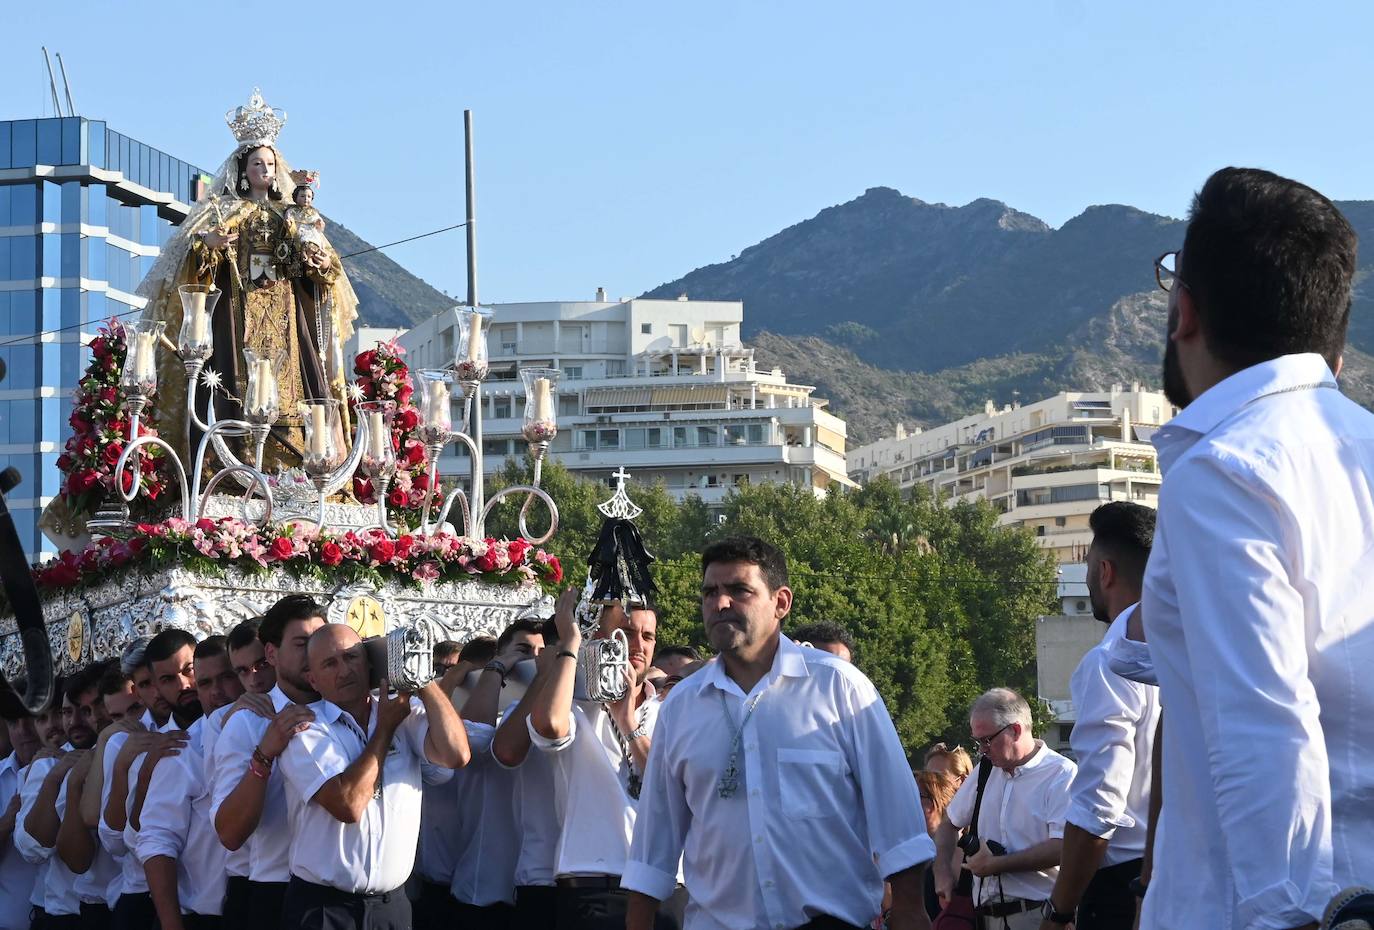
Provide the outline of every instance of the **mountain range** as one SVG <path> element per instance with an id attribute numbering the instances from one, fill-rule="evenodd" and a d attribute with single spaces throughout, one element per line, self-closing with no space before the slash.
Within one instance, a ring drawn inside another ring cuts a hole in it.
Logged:
<path id="1" fill-rule="evenodd" d="M 1057 229 L 995 200 L 980 199 L 959 207 L 928 203 L 881 186 L 771 236 L 728 261 L 699 268 L 644 295 L 744 301 L 746 338 L 765 365 L 779 364 L 792 380 L 816 385 L 848 423 L 851 445 L 893 434 L 897 422 L 927 427 L 981 409 L 986 401 L 1035 400 L 1062 390 L 1102 390 L 1114 383 L 1158 384 L 1165 323 L 1165 294 L 1156 288 L 1152 263 L 1158 255 L 1181 246 L 1186 223 L 1123 205 L 1092 206 Z M 1359 267 L 1343 388 L 1367 406 L 1374 397 L 1374 297 L 1363 289 L 1374 259 L 1367 255 Z M 1374 202 L 1338 203 L 1364 240 L 1374 242 Z"/>

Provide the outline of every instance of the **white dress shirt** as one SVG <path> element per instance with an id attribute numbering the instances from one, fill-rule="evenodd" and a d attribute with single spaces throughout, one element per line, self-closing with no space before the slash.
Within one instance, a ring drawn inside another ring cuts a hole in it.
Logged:
<path id="1" fill-rule="evenodd" d="M 424 785 L 422 790 L 421 821 L 415 869 L 422 879 L 446 887 L 450 885 L 468 834 L 480 816 L 481 790 L 473 774 L 478 753 L 489 750 L 494 728 L 488 725 L 463 721 L 473 761 L 454 773 L 453 777 L 441 783 Z"/>
<path id="2" fill-rule="evenodd" d="M 881 910 L 883 878 L 932 859 L 935 851 L 922 816 L 918 791 L 891 718 L 875 688 L 852 664 L 781 637 L 773 667 L 747 696 L 727 674 L 719 657 L 676 686 L 662 708 L 650 756 L 630 857 L 621 885 L 662 900 L 673 892 L 680 855 L 689 898 L 685 926 L 691 930 L 745 930 L 796 927 L 823 913 L 865 927 Z M 740 733 L 738 789 L 731 797 L 721 798 L 717 790 L 737 729 Z M 747 705 L 755 708 L 740 727 Z"/>
<path id="3" fill-rule="evenodd" d="M 1152 749 L 1159 712 L 1158 688 L 1127 680 L 1107 667 L 1113 644 L 1125 636 L 1127 621 L 1139 605 L 1133 604 L 1119 615 L 1109 627 L 1103 640 L 1083 657 L 1072 676 L 1070 686 L 1077 717 L 1070 740 L 1077 766 L 1071 789 L 1071 799 L 1067 821 L 1096 836 L 1110 840 L 1102 866 L 1112 866 L 1143 857 L 1148 821 Z"/>
<path id="4" fill-rule="evenodd" d="M 25 822 L 34 807 L 46 776 L 57 764 L 58 759 L 46 758 L 32 763 L 21 792 L 21 806 L 16 818 L 13 840 L 22 857 L 38 866 L 38 878 L 31 897 L 32 904 L 43 909 L 50 915 L 63 916 L 79 914 L 79 900 L 74 887 L 76 877 L 55 854 L 55 846 L 47 847 L 41 845 L 25 828 Z M 56 802 L 56 810 L 60 812 L 65 806 L 65 775 Z M 67 753 L 75 750 L 70 743 L 61 748 Z"/>
<path id="5" fill-rule="evenodd" d="M 212 814 L 218 810 L 218 805 L 214 803 L 215 785 L 222 773 L 214 765 L 215 747 L 223 731 L 225 721 L 234 705 L 230 703 L 206 716 L 201 738 L 202 744 L 202 756 L 205 761 L 205 771 L 208 782 L 207 791 Z M 247 877 L 250 867 L 250 846 L 246 842 L 236 851 L 225 851 L 225 872 L 230 877 Z M 233 774 L 224 776 L 232 780 L 230 791 L 237 785 L 239 778 Z M 239 713 L 255 713 L 250 710 L 243 710 Z M 213 830 L 213 818 L 210 823 Z"/>
<path id="6" fill-rule="evenodd" d="M 291 815 L 296 808 L 287 802 L 288 789 L 278 759 L 269 778 L 258 826 L 236 853 L 246 853 L 248 867 L 245 873 L 254 882 L 285 883 L 290 877 L 289 853 L 292 830 Z M 214 773 L 210 812 L 212 825 L 221 806 L 247 774 L 252 753 L 260 744 L 270 722 L 251 710 L 243 710 L 230 717 L 215 742 L 212 756 Z M 293 703 L 278 686 L 268 693 L 276 713 Z"/>
<path id="7" fill-rule="evenodd" d="M 1143 619 L 1166 710 L 1163 755 L 1164 803 L 1156 839 L 1154 872 L 1143 912 L 1142 927 L 1283 928 L 1318 920 L 1332 895 L 1345 886 L 1369 883 L 1374 861 L 1374 594 L 1374 416 L 1341 394 L 1320 355 L 1290 355 L 1244 369 L 1206 391 L 1154 435 L 1163 474 L 1156 534 L 1145 582 Z"/>
<path id="8" fill-rule="evenodd" d="M 372 699 L 366 732 L 343 710 L 328 700 L 314 704 L 315 720 L 293 737 L 277 765 L 301 800 L 292 818 L 294 828 L 290 849 L 290 873 L 304 880 L 351 893 L 386 893 L 400 888 L 410 876 L 414 864 L 419 831 L 423 781 L 437 783 L 453 776 L 452 770 L 427 763 L 424 747 L 429 725 L 422 702 L 411 700 L 411 713 L 397 730 L 383 764 L 380 796 L 370 800 L 357 824 L 344 824 L 313 799 L 323 785 L 346 770 L 360 756 L 377 725 L 378 710 Z"/>
<path id="9" fill-rule="evenodd" d="M 555 865 L 562 815 L 556 803 L 552 763 L 544 752 L 531 751 L 514 771 L 518 783 L 512 794 L 512 809 L 520 844 L 513 880 L 516 888 L 528 886 L 553 886 L 555 882 Z"/>
<path id="10" fill-rule="evenodd" d="M 39 879 L 39 870 L 37 865 L 28 861 L 20 854 L 11 838 L 0 845 L 0 930 L 28 930 L 32 895 Z M 19 769 L 16 756 L 13 752 L 0 761 L 0 810 L 7 809 L 14 797 L 19 794 L 30 768 Z"/>
<path id="11" fill-rule="evenodd" d="M 116 759 L 128 737 L 128 733 L 120 731 L 113 734 L 107 742 L 102 762 L 103 775 L 102 792 L 97 831 L 99 842 L 121 868 L 115 898 L 125 894 L 138 894 L 149 891 L 142 866 L 125 843 L 125 831 L 112 829 L 104 816 L 110 797 Z M 132 786 L 134 781 L 132 768 L 127 782 Z M 129 797 L 125 797 L 127 811 Z M 134 791 L 130 790 L 127 795 L 132 796 Z"/>
<path id="12" fill-rule="evenodd" d="M 535 748 L 551 754 L 556 803 L 562 812 L 561 829 L 555 860 L 555 873 L 560 876 L 622 875 L 634 830 L 637 803 L 628 794 L 629 767 L 615 735 L 615 725 L 603 704 L 574 699 L 569 717 L 569 733 L 559 741 L 538 735 L 528 717 L 525 723 Z M 651 684 L 645 683 L 645 696 L 637 712 L 652 739 L 661 705 Z"/>
<path id="13" fill-rule="evenodd" d="M 469 780 L 473 789 L 468 799 L 471 809 L 464 805 L 458 825 L 458 853 L 450 887 L 451 894 L 458 902 L 483 907 L 501 903 L 514 904 L 515 870 L 521 847 L 521 839 L 512 802 L 518 773 L 498 764 L 490 751 L 495 730 L 492 726 L 481 744 L 471 742 L 472 762 L 454 778 Z"/>
<path id="14" fill-rule="evenodd" d="M 993 767 L 987 782 L 979 814 L 978 835 L 983 840 L 996 840 L 1010 852 L 1024 851 L 1051 839 L 1062 838 L 1070 801 L 1070 787 L 1076 768 L 1074 763 L 1037 740 L 1037 748 L 1031 758 L 1008 775 L 1002 768 Z M 999 896 L 1037 901 L 1049 898 L 1059 871 L 1058 866 L 1035 871 L 1010 872 L 975 881 L 975 901 L 979 904 L 998 901 Z M 961 829 L 971 824 L 978 779 L 975 772 L 963 782 L 945 812 L 952 824 Z"/>
<path id="15" fill-rule="evenodd" d="M 153 770 L 142 809 L 135 853 L 144 866 L 153 857 L 164 856 L 175 860 L 179 902 L 182 911 L 204 915 L 221 914 L 226 882 L 226 850 L 220 843 L 209 818 L 210 797 L 205 764 L 204 746 L 205 726 L 193 725 L 187 744 L 177 756 L 162 758 Z"/>

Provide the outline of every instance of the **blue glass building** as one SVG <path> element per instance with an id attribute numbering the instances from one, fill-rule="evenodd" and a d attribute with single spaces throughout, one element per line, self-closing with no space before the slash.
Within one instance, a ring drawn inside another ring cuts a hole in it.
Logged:
<path id="1" fill-rule="evenodd" d="M 184 219 L 206 173 L 198 168 L 112 130 L 101 121 L 72 117 L 0 122 L 0 354 L 9 372 L 0 386 L 0 468 L 15 466 L 24 480 L 7 498 L 26 550 L 34 562 L 57 554 L 36 528 L 40 512 L 61 488 L 56 462 L 66 440 L 72 393 L 90 357 L 85 347 L 107 317 L 139 311 L 143 302 L 133 294 L 175 226 Z"/>

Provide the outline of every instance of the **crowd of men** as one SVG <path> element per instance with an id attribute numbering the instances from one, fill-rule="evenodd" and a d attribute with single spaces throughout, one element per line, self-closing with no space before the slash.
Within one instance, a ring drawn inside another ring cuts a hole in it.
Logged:
<path id="1" fill-rule="evenodd" d="M 62 681 L 60 705 L 36 717 L 9 710 L 0 774 L 0 927 L 85 930 L 555 928 L 559 930 L 953 928 L 1311 928 L 1340 888 L 1374 878 L 1374 675 L 1374 608 L 1364 589 L 1374 570 L 1374 418 L 1337 391 L 1355 264 L 1355 234 L 1332 203 L 1310 188 L 1262 171 L 1226 169 L 1210 178 L 1195 201 L 1182 251 L 1156 261 L 1156 278 L 1169 295 L 1165 390 L 1182 412 L 1155 435 L 1165 476 L 1158 510 L 1112 501 L 1093 512 L 1087 578 L 1094 616 L 1108 626 L 1073 674 L 1072 760 L 1035 737 L 1030 704 L 1015 691 L 993 687 L 972 704 L 967 722 L 980 759 L 938 743 L 914 774 L 878 691 L 855 665 L 855 641 L 834 622 L 787 627 L 793 596 L 782 551 L 752 536 L 713 541 L 701 554 L 701 620 L 713 658 L 685 645 L 656 650 L 658 615 L 649 604 L 607 608 L 596 636 L 624 633 L 629 652 L 623 697 L 607 704 L 588 699 L 579 684 L 578 591 L 564 591 L 551 618 L 517 620 L 496 637 L 441 645 L 434 656 L 439 678 L 408 694 L 380 679 L 359 636 L 307 596 L 289 596 L 220 637 L 168 629 Z"/>

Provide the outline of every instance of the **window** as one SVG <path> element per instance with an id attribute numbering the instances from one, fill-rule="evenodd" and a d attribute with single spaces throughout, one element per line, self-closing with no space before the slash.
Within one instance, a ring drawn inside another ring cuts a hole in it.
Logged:
<path id="1" fill-rule="evenodd" d="M 512 397 L 507 397 L 498 396 L 493 398 L 493 419 L 503 419 L 510 418 L 512 414 Z"/>
<path id="2" fill-rule="evenodd" d="M 645 322 L 641 324 L 641 333 L 646 335 L 651 334 L 652 330 L 652 323 Z"/>
<path id="3" fill-rule="evenodd" d="M 578 395 L 560 394 L 558 400 L 558 415 L 563 416 L 576 416 L 580 412 Z"/>
<path id="4" fill-rule="evenodd" d="M 563 376 L 570 380 L 580 380 L 583 376 L 583 366 L 564 366 L 563 371 Z"/>
<path id="5" fill-rule="evenodd" d="M 597 447 L 597 430 L 582 430 L 580 433 L 582 441 L 581 448 L 587 451 L 594 451 Z"/>
<path id="6" fill-rule="evenodd" d="M 598 448 L 607 449 L 616 449 L 620 448 L 620 433 L 618 429 L 598 430 Z"/>
<path id="7" fill-rule="evenodd" d="M 1055 522 L 1057 527 L 1065 527 L 1067 522 L 1066 517 L 1056 517 Z"/>
<path id="8" fill-rule="evenodd" d="M 1046 530 L 1045 525 L 1041 524 L 1036 526 L 1036 536 L 1041 537 L 1045 536 Z"/>
<path id="9" fill-rule="evenodd" d="M 712 426 L 696 426 L 697 440 L 697 445 L 708 447 L 717 445 L 718 435 L 717 427 Z"/>
<path id="10" fill-rule="evenodd" d="M 674 346 L 685 347 L 689 345 L 688 338 L 688 326 L 685 324 L 671 324 L 669 328 L 672 338 L 672 343 Z"/>

